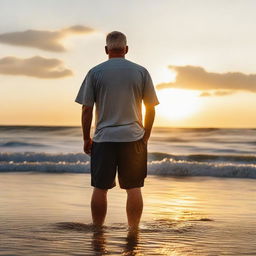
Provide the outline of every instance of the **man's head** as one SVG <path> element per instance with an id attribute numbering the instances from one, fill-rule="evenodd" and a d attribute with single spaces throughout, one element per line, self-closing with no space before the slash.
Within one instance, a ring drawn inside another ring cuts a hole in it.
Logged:
<path id="1" fill-rule="evenodd" d="M 113 57 L 124 57 L 124 56 L 128 51 L 128 49 L 126 37 L 124 34 L 118 31 L 113 31 L 109 33 L 108 32 L 106 39 L 106 44 L 105 48 L 106 54 L 108 54 L 110 58 Z"/>

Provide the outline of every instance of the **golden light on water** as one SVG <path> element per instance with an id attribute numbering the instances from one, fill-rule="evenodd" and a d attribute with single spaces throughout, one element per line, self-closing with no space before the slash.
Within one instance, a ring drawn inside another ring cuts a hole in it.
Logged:
<path id="1" fill-rule="evenodd" d="M 173 88 L 169 88 L 171 89 L 163 89 L 159 91 L 158 90 L 158 95 L 160 103 L 158 107 L 158 110 L 161 115 L 171 120 L 179 120 L 188 117 L 197 112 L 200 110 L 200 106 L 201 104 L 199 99 L 198 98 L 198 92 L 196 91 L 192 91 Z"/>

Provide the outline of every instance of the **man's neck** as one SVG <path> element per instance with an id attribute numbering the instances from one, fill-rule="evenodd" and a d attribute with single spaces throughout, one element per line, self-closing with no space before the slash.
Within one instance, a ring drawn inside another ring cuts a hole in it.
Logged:
<path id="1" fill-rule="evenodd" d="M 114 58 L 125 58 L 125 55 L 115 54 L 109 54 L 108 57 L 109 55 L 109 59 Z"/>

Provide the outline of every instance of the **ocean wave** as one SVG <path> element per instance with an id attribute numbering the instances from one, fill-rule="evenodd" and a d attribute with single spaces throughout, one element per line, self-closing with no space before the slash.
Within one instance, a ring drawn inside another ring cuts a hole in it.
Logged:
<path id="1" fill-rule="evenodd" d="M 176 161 L 176 160 L 166 158 L 160 161 L 151 161 L 148 165 L 149 174 L 165 176 L 202 176 L 221 177 L 244 178 L 256 178 L 256 164 L 243 164 L 221 163 L 214 163 L 204 162 L 206 163 L 198 162 L 192 162 L 181 160 Z"/>
<path id="2" fill-rule="evenodd" d="M 57 173 L 89 173 L 90 171 L 90 165 L 89 161 L 83 162 L 78 161 L 76 162 L 66 162 L 62 161 L 56 162 L 25 162 L 27 161 L 21 162 L 16 162 L 9 161 L 11 162 L 4 162 L 0 163 L 0 172 L 36 172 Z"/>
<path id="3" fill-rule="evenodd" d="M 19 141 L 7 141 L 9 142 L 1 143 L 0 142 L 0 147 L 34 147 L 32 146 L 37 147 L 45 147 L 46 145 L 38 143 L 30 143 Z"/>
<path id="4" fill-rule="evenodd" d="M 0 133 L 4 133 L 16 135 L 15 136 L 22 133 L 27 134 L 40 134 L 40 136 L 45 135 L 49 135 L 54 136 L 52 135 L 64 136 L 62 135 L 68 136 L 72 135 L 73 136 L 82 136 L 82 131 L 81 127 L 77 126 L 0 126 Z"/>
<path id="5" fill-rule="evenodd" d="M 176 155 L 159 152 L 153 152 L 148 154 L 150 162 L 151 161 L 158 160 L 162 160 L 165 158 L 169 158 L 177 161 L 180 160 L 190 161 L 205 162 L 215 162 L 234 163 L 243 163 L 248 164 L 246 163 L 256 164 L 256 155 L 252 155 L 224 154 L 194 154 L 180 155 Z"/>
<path id="6" fill-rule="evenodd" d="M 89 156 L 83 153 L 62 153 L 56 154 L 44 153 L 24 152 L 21 153 L 17 152 L 18 153 L 0 153 L 0 162 L 11 162 L 9 161 L 16 162 L 25 162 L 23 161 L 30 162 L 61 162 L 59 161 L 66 162 L 76 162 L 80 161 L 82 162 L 87 161 L 91 158 Z"/>
<path id="7" fill-rule="evenodd" d="M 222 177 L 245 178 L 256 178 L 256 156 L 224 156 L 224 158 L 232 159 L 237 158 L 240 162 L 223 161 L 223 156 L 203 155 L 197 155 L 177 156 L 160 153 L 151 153 L 148 161 L 148 173 L 153 175 L 168 176 L 203 176 Z M 0 153 L 0 172 L 37 172 L 60 173 L 90 173 L 90 165 L 89 156 L 81 153 L 57 154 L 35 153 Z M 251 160 L 251 163 L 246 162 L 240 163 L 245 160 Z M 222 159 L 222 161 L 211 161 L 217 159 Z M 161 160 L 152 160 L 152 158 L 158 158 Z"/>
<path id="8" fill-rule="evenodd" d="M 255 163 L 256 165 L 256 155 L 238 155 L 224 154 L 218 155 L 220 154 L 188 154 L 190 155 L 185 155 L 175 156 L 176 160 L 199 161 L 197 162 L 209 162 L 209 161 L 213 162 L 236 163 Z"/>
<path id="9" fill-rule="evenodd" d="M 30 131 L 28 132 L 33 131 L 52 131 L 67 130 L 81 128 L 78 126 L 30 126 L 22 125 L 18 126 L 6 125 L 7 126 L 2 125 L 1 127 L 0 125 L 0 131 Z"/>
<path id="10" fill-rule="evenodd" d="M 171 159 L 177 161 L 182 160 L 190 162 L 216 162 L 231 163 L 235 163 L 256 164 L 256 155 L 240 155 L 222 154 L 224 155 L 216 154 L 197 154 L 177 155 L 160 152 L 148 152 L 148 161 L 160 161 L 166 158 Z M 60 162 L 58 161 L 67 162 L 76 162 L 80 161 L 81 162 L 87 161 L 91 158 L 89 156 L 83 153 L 51 153 L 21 152 L 5 152 L 0 154 L 0 162 L 8 161 L 17 162 L 24 162 L 22 161 L 30 162 Z"/>

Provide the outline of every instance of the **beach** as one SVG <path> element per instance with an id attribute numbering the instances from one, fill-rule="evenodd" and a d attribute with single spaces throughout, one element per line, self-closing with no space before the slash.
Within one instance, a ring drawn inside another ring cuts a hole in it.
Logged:
<path id="1" fill-rule="evenodd" d="M 255 48 L 256 0 L 239 1 L 181 1 L 177 0 L 161 1 L 148 0 L 136 1 L 62 1 L 4 0 L 0 2 L 1 12 L 0 53 L 1 101 L 0 116 L 0 256 L 252 256 L 256 256 L 256 76 L 255 66 L 256 54 Z M 107 212 L 105 222 L 101 226 L 106 209 L 105 192 L 107 193 Z M 98 188 L 115 187 L 106 191 L 94 190 L 93 184 Z M 119 179 L 122 187 L 135 188 L 129 192 L 119 187 Z M 129 228 L 127 219 L 126 206 L 129 217 Z"/>
<path id="2" fill-rule="evenodd" d="M 90 186 L 90 174 L 49 174 L 32 172 L 28 173 L 12 173 L 0 173 L 1 194 L 0 201 L 1 240 L 0 255 L 145 255 L 255 255 L 256 249 L 255 213 L 256 209 L 255 198 L 256 194 L 255 183 L 253 179 L 243 179 L 200 177 L 157 177 L 150 174 L 147 178 L 143 189 L 144 203 L 144 210 L 139 230 L 137 236 L 130 236 L 127 229 L 125 207 L 126 192 L 117 186 L 108 192 L 108 202 L 109 206 L 105 224 L 101 231 L 93 229 L 91 225 L 90 204 L 91 187 Z"/>
<path id="3" fill-rule="evenodd" d="M 161 1 L 148 0 L 136 1 L 68 1 L 2 0 L 0 4 L 1 13 L 0 52 L 0 82 L 0 256 L 252 256 L 256 256 L 256 75 L 255 67 L 256 55 L 255 46 L 256 0 L 239 1 L 181 1 L 177 0 Z M 98 190 L 117 184 L 114 188 L 104 191 Z M 102 227 L 106 209 L 106 192 L 107 196 L 107 215 Z M 123 188 L 134 188 L 130 191 L 120 188 L 119 179 Z M 126 211 L 129 215 L 129 225 Z"/>

